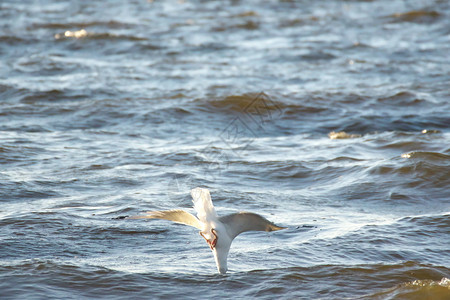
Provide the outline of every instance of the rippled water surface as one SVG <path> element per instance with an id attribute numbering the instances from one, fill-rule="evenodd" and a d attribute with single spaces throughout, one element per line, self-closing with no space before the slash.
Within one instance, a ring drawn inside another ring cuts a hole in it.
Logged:
<path id="1" fill-rule="evenodd" d="M 448 1 L 335 1 L 187 1 L 98 1 L 5 1 L 0 2 L 0 287 L 1 299 L 95 298 L 120 299 L 243 298 L 276 299 L 450 299 L 450 5 Z M 134 220 L 119 218 L 152 210 L 183 208 L 192 212 L 189 190 L 198 186 L 209 187 L 219 215 L 242 210 L 260 214 L 288 229 L 272 233 L 250 232 L 235 239 L 229 257 L 229 274 L 217 275 L 211 251 L 195 229 L 159 220 Z"/>

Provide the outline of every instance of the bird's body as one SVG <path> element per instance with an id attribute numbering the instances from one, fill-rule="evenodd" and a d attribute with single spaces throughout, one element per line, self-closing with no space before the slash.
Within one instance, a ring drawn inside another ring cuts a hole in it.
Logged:
<path id="1" fill-rule="evenodd" d="M 158 211 L 148 212 L 147 215 L 131 217 L 135 219 L 146 218 L 163 219 L 195 227 L 200 230 L 200 234 L 206 241 L 213 252 L 217 268 L 220 274 L 224 274 L 228 271 L 227 264 L 227 258 L 231 244 L 234 238 L 241 233 L 247 231 L 274 231 L 284 229 L 284 227 L 279 227 L 258 214 L 243 212 L 231 214 L 220 217 L 217 214 L 214 207 L 208 190 L 201 188 L 194 188 L 191 192 L 195 209 L 197 213 L 197 217 L 183 210 L 178 210 Z"/>

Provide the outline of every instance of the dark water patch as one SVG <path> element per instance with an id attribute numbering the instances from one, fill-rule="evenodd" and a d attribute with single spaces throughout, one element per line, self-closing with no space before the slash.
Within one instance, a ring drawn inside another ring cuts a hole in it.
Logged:
<path id="1" fill-rule="evenodd" d="M 86 235 L 90 239 L 105 239 L 105 238 L 118 240 L 122 239 L 121 235 L 130 235 L 133 239 L 140 238 L 141 235 L 148 236 L 152 236 L 167 233 L 169 230 L 161 228 L 149 229 L 143 229 L 145 228 L 136 229 L 116 227 L 93 227 L 89 228 L 87 227 L 83 227 L 78 230 L 76 230 L 76 234 Z M 130 222 L 125 219 L 124 221 Z"/>
<path id="2" fill-rule="evenodd" d="M 385 105 L 391 105 L 399 107 L 405 107 L 412 106 L 416 107 L 425 106 L 427 103 L 429 107 L 430 106 L 435 104 L 431 103 L 424 99 L 420 99 L 414 94 L 410 92 L 401 91 L 403 92 L 399 92 L 394 95 L 386 97 L 380 98 L 377 100 Z"/>
<path id="3" fill-rule="evenodd" d="M 36 199 L 47 199 L 60 196 L 62 195 L 59 192 L 49 188 L 40 185 L 27 182 L 15 182 L 11 180 L 5 183 L 0 183 L 1 190 L 0 195 L 0 199 L 5 202 L 14 202 L 18 201 L 25 202 Z"/>
<path id="4" fill-rule="evenodd" d="M 315 22 L 319 21 L 319 18 L 315 16 L 310 16 L 312 17 L 306 17 L 302 18 L 298 17 L 290 18 L 286 20 L 281 20 L 279 24 L 279 27 L 282 28 L 299 27 L 308 25 Z"/>
<path id="5" fill-rule="evenodd" d="M 0 49 L 5 52 L 9 52 L 9 48 L 5 47 L 8 46 L 14 46 L 12 47 L 18 46 L 22 46 L 34 44 L 38 42 L 39 41 L 35 38 L 31 36 L 27 36 L 7 35 L 0 35 Z"/>
<path id="6" fill-rule="evenodd" d="M 259 15 L 256 11 L 250 10 L 248 11 L 247 11 L 235 14 L 229 16 L 229 18 L 245 18 L 254 17 L 258 17 Z"/>
<path id="7" fill-rule="evenodd" d="M 394 22 L 410 22 L 422 24 L 430 24 L 438 21 L 438 19 L 442 16 L 439 12 L 432 10 L 412 10 L 414 11 L 410 11 L 403 13 L 396 13 L 387 17 L 391 18 Z"/>
<path id="8" fill-rule="evenodd" d="M 112 165 L 100 164 L 93 164 L 85 168 L 86 171 L 90 171 L 103 170 L 109 170 L 113 168 L 113 166 Z"/>
<path id="9" fill-rule="evenodd" d="M 112 178 L 109 184 L 113 185 L 117 188 L 127 188 L 141 186 L 145 183 L 138 179 L 133 179 L 125 177 L 114 177 L 116 178 Z"/>
<path id="10" fill-rule="evenodd" d="M 336 56 L 330 53 L 322 52 L 316 52 L 312 53 L 306 54 L 300 56 L 301 59 L 304 60 L 308 61 L 325 60 L 330 60 L 336 58 Z"/>
<path id="11" fill-rule="evenodd" d="M 337 157 L 330 160 L 329 162 L 335 162 L 354 163 L 361 162 L 365 161 L 363 159 L 359 159 L 354 157 L 340 156 L 342 157 Z"/>
<path id="12" fill-rule="evenodd" d="M 87 95 L 83 91 L 79 91 L 74 89 L 68 89 L 64 90 L 54 89 L 55 90 L 42 91 L 38 91 L 34 92 L 30 95 L 25 96 L 21 99 L 21 103 L 32 104 L 40 102 L 55 101 L 62 101 L 81 100 L 85 99 Z"/>
<path id="13" fill-rule="evenodd" d="M 186 52 L 191 53 L 208 53 L 213 52 L 217 53 L 219 51 L 227 51 L 231 50 L 235 48 L 225 43 L 213 42 L 209 42 L 211 43 L 203 43 L 199 45 L 194 45 Z"/>
<path id="14" fill-rule="evenodd" d="M 195 112 L 189 105 L 179 104 L 181 105 L 174 105 L 174 106 L 157 109 L 153 109 L 150 111 L 142 113 L 144 114 L 140 118 L 142 123 L 147 124 L 163 124 L 169 120 L 175 119 L 180 121 L 183 120 L 183 123 L 187 123 L 190 119 L 186 119 Z"/>
<path id="15" fill-rule="evenodd" d="M 261 93 L 250 93 L 248 94 L 238 95 L 234 95 L 228 96 L 224 98 L 207 100 L 206 104 L 214 110 L 224 110 L 234 112 L 248 113 L 252 112 L 259 113 L 257 112 L 264 113 L 282 110 L 281 103 L 272 99 L 267 94 Z M 203 100 L 196 100 L 197 102 L 201 101 L 203 106 L 205 104 Z"/>
<path id="16" fill-rule="evenodd" d="M 247 20 L 246 22 L 238 24 L 235 25 L 236 28 L 244 29 L 249 30 L 255 30 L 259 29 L 260 25 L 259 22 L 252 20 Z"/>
<path id="17" fill-rule="evenodd" d="M 156 41 L 149 41 L 147 42 L 141 42 L 136 45 L 132 46 L 140 50 L 139 52 L 147 53 L 148 52 L 152 52 L 158 50 L 163 50 L 167 48 L 163 45 L 158 44 Z M 129 51 L 133 50 L 130 48 L 126 48 L 120 53 L 122 53 L 128 50 Z"/>
<path id="18" fill-rule="evenodd" d="M 53 228 L 58 228 L 63 225 L 67 223 L 63 220 L 70 219 L 70 215 L 64 214 L 56 214 L 52 212 L 36 212 L 29 214 L 23 213 L 19 213 L 14 216 L 7 217 L 0 220 L 0 225 L 5 226 L 5 230 L 21 230 L 21 229 L 34 231 L 35 226 L 41 226 L 46 227 L 50 230 Z M 36 234 L 40 234 L 39 230 Z M 11 227 L 6 229 L 6 226 Z"/>
<path id="19" fill-rule="evenodd" d="M 309 117 L 310 115 L 317 114 L 325 115 L 326 113 L 330 113 L 332 109 L 311 104 L 313 103 L 313 99 L 300 100 L 295 104 L 288 103 L 284 101 L 275 100 L 264 94 L 247 94 L 240 96 L 229 96 L 222 99 L 211 100 L 206 103 L 213 108 L 216 113 L 219 110 L 228 111 L 255 116 L 264 116 L 267 122 L 271 122 L 277 125 L 277 120 L 288 119 L 299 119 L 305 116 Z M 261 118 L 256 117 L 259 121 Z"/>
<path id="20" fill-rule="evenodd" d="M 225 32 L 239 30 L 256 30 L 260 28 L 260 23 L 257 21 L 252 20 L 248 20 L 244 22 L 227 23 L 223 23 L 215 26 L 211 28 L 212 32 Z"/>
<path id="21" fill-rule="evenodd" d="M 412 149 L 422 149 L 430 146 L 428 142 L 419 140 L 414 140 L 411 138 L 404 139 L 400 138 L 401 139 L 396 139 L 387 141 L 384 145 L 379 145 L 378 147 L 382 149 L 393 150 L 404 151 L 408 151 Z M 415 137 L 417 138 L 417 134 Z"/>

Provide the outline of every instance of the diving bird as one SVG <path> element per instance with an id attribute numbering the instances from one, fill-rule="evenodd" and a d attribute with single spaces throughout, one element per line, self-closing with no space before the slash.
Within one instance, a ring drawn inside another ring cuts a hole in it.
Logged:
<path id="1" fill-rule="evenodd" d="M 197 213 L 197 217 L 183 210 L 151 211 L 142 216 L 130 217 L 133 219 L 142 219 L 144 218 L 169 220 L 174 222 L 192 226 L 200 230 L 200 234 L 206 241 L 213 253 L 219 274 L 224 274 L 228 271 L 227 264 L 227 258 L 233 239 L 241 233 L 248 231 L 275 231 L 287 228 L 285 227 L 279 227 L 263 217 L 257 214 L 248 212 L 239 212 L 219 217 L 216 212 L 212 202 L 209 190 L 204 188 L 196 188 L 191 190 L 191 195 L 193 199 L 194 208 Z"/>

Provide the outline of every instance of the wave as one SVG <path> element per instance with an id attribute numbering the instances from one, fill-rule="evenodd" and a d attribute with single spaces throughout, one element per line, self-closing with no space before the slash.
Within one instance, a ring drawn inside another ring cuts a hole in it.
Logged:
<path id="1" fill-rule="evenodd" d="M 415 188 L 421 187 L 440 188 L 446 188 L 450 183 L 448 174 L 449 162 L 448 158 L 443 157 L 432 153 L 430 160 L 430 155 L 424 159 L 413 160 L 410 162 L 406 160 L 404 164 L 393 163 L 377 165 L 368 169 L 369 175 L 381 175 L 385 177 L 387 175 L 392 175 L 401 176 L 397 179 L 403 178 L 405 180 L 403 184 L 404 187 Z M 409 155 L 402 155 L 407 159 Z"/>
<path id="2" fill-rule="evenodd" d="M 416 107 L 431 102 L 426 99 L 423 99 L 411 92 L 407 91 L 400 91 L 393 95 L 384 97 L 381 97 L 377 99 L 378 102 L 384 105 L 389 105 L 405 107 L 410 106 L 414 106 Z"/>
<path id="3" fill-rule="evenodd" d="M 449 284 L 450 270 L 444 267 L 427 265 L 411 262 L 390 265 L 380 264 L 354 265 L 321 265 L 310 267 L 300 267 L 278 268 L 245 272 L 231 272 L 225 276 L 213 274 L 191 274 L 184 272 L 175 272 L 168 270 L 164 272 L 136 272 L 118 271 L 103 267 L 57 260 L 33 259 L 0 264 L 0 286 L 3 296 L 14 296 L 18 298 L 25 296 L 55 297 L 60 298 L 75 294 L 94 298 L 106 294 L 113 298 L 123 298 L 133 292 L 133 297 L 145 299 L 150 295 L 155 297 L 172 298 L 179 296 L 198 298 L 198 290 L 208 289 L 208 297 L 255 298 L 260 297 L 272 298 L 289 295 L 289 298 L 341 298 L 364 299 L 375 299 L 393 297 L 397 295 L 417 296 L 432 295 L 431 299 L 443 299 L 449 293 Z"/>
<path id="4" fill-rule="evenodd" d="M 197 99 L 191 102 L 198 111 L 219 114 L 230 114 L 242 116 L 250 116 L 257 120 L 269 121 L 273 124 L 286 128 L 293 128 L 315 132 L 329 133 L 333 131 L 355 132 L 361 135 L 373 132 L 397 131 L 410 132 L 421 132 L 426 128 L 424 133 L 438 133 L 440 129 L 446 129 L 449 119 L 446 115 L 435 115 L 436 104 L 426 98 L 421 98 L 414 94 L 407 92 L 400 92 L 391 96 L 369 99 L 363 95 L 347 94 L 333 94 L 302 96 L 289 95 L 279 96 L 263 92 L 259 93 L 234 94 L 221 97 Z M 398 111 L 397 107 L 408 108 L 407 110 Z M 303 124 L 308 124 L 308 128 L 301 128 Z M 421 115 L 417 114 L 417 110 L 421 110 Z M 368 113 L 360 113 L 370 109 Z M 311 121 L 315 126 L 311 128 Z M 357 137 L 357 135 L 350 135 L 350 137 Z"/>
<path id="5" fill-rule="evenodd" d="M 440 280 L 432 280 L 428 279 L 422 280 L 416 280 L 409 282 L 399 284 L 392 288 L 385 291 L 380 292 L 369 295 L 364 296 L 364 299 L 422 299 L 445 300 L 449 298 L 450 292 L 450 279 L 445 277 Z"/>
<path id="6" fill-rule="evenodd" d="M 196 103 L 201 104 L 202 106 L 206 104 L 209 108 L 223 110 L 233 112 L 240 112 L 244 113 L 249 112 L 257 112 L 261 113 L 274 111 L 279 110 L 285 107 L 283 103 L 275 100 L 265 93 L 261 92 L 262 93 L 248 93 L 240 95 L 232 95 L 221 98 L 208 100 L 196 100 Z"/>

